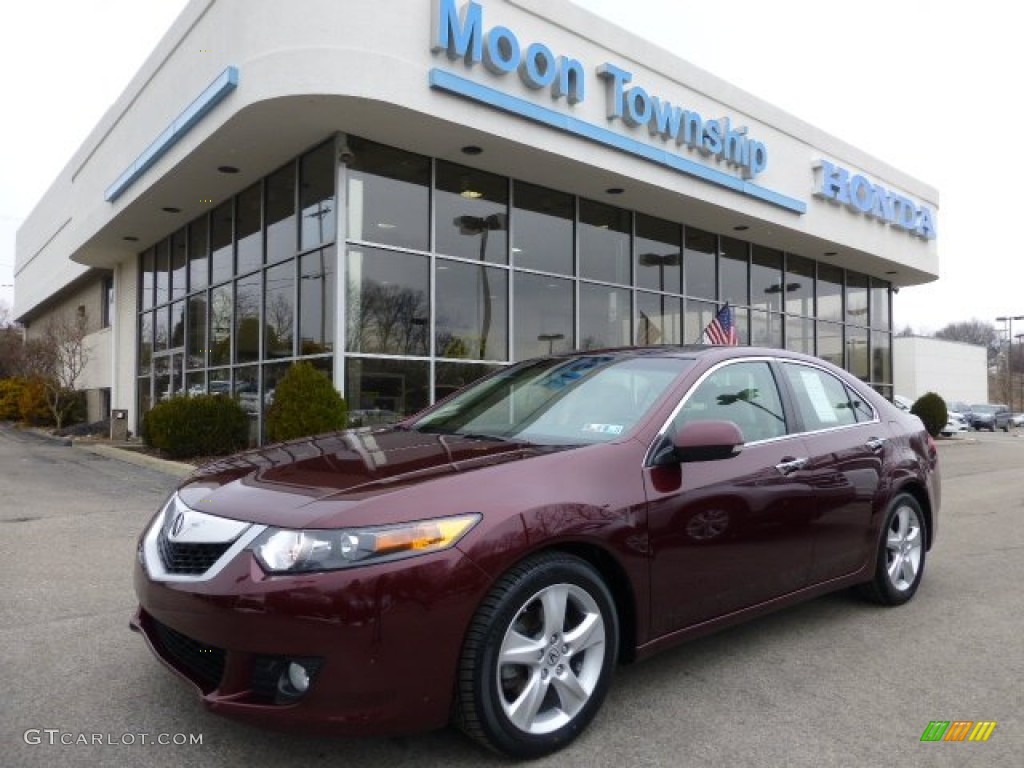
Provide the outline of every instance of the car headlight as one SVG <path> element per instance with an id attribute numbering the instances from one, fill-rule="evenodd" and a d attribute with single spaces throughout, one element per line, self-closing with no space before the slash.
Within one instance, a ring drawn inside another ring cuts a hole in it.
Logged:
<path id="1" fill-rule="evenodd" d="M 447 549 L 455 545 L 482 517 L 478 514 L 467 514 L 457 516 L 392 525 L 333 530 L 297 530 L 269 528 L 249 546 L 264 569 L 272 573 L 290 573 L 340 569 L 414 556 Z"/>

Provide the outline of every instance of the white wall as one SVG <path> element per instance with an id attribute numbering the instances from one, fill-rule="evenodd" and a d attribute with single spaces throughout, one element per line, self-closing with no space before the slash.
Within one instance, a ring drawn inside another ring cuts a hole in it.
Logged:
<path id="1" fill-rule="evenodd" d="M 84 346 L 88 361 L 78 382 L 78 389 L 96 389 L 110 387 L 111 383 L 110 370 L 111 342 L 111 329 L 108 327 L 87 335 L 84 341 Z"/>
<path id="2" fill-rule="evenodd" d="M 982 346 L 927 337 L 895 337 L 893 341 L 895 394 L 915 399 L 930 391 L 936 392 L 947 401 L 958 400 L 970 403 L 988 402 L 987 350 Z"/>

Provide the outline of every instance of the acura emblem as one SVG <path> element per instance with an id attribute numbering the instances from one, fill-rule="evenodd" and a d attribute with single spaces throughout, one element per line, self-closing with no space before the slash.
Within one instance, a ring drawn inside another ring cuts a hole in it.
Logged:
<path id="1" fill-rule="evenodd" d="M 179 511 L 173 521 L 171 529 L 171 535 L 174 539 L 180 534 L 185 522 L 185 516 L 184 512 Z"/>

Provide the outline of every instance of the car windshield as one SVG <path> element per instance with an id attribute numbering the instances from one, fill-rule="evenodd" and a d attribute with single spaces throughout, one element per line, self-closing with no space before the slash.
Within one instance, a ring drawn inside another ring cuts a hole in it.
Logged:
<path id="1" fill-rule="evenodd" d="M 972 411 L 976 413 L 994 414 L 997 410 L 995 406 L 989 405 L 977 404 L 971 406 Z"/>
<path id="2" fill-rule="evenodd" d="M 622 357 L 605 353 L 579 357 L 533 360 L 507 369 L 465 389 L 439 408 L 414 422 L 410 427 L 420 431 L 481 436 L 516 440 L 545 445 L 578 445 L 610 441 L 622 436 L 643 419 L 679 375 L 693 365 L 693 360 L 670 357 Z"/>

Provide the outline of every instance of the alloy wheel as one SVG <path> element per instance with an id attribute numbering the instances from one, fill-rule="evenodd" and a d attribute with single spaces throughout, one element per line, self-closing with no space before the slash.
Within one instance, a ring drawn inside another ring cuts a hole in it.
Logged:
<path id="1" fill-rule="evenodd" d="M 574 584 L 559 583 L 548 586 L 538 592 L 522 606 L 506 631 L 497 658 L 497 688 L 502 709 L 510 722 L 521 731 L 533 735 L 550 733 L 568 724 L 584 708 L 600 681 L 607 651 L 605 620 L 597 603 L 588 592 Z"/>
<path id="2" fill-rule="evenodd" d="M 916 510 L 908 505 L 901 505 L 892 516 L 886 535 L 886 568 L 891 585 L 896 590 L 905 591 L 913 585 L 920 567 L 923 548 L 922 527 Z"/>

